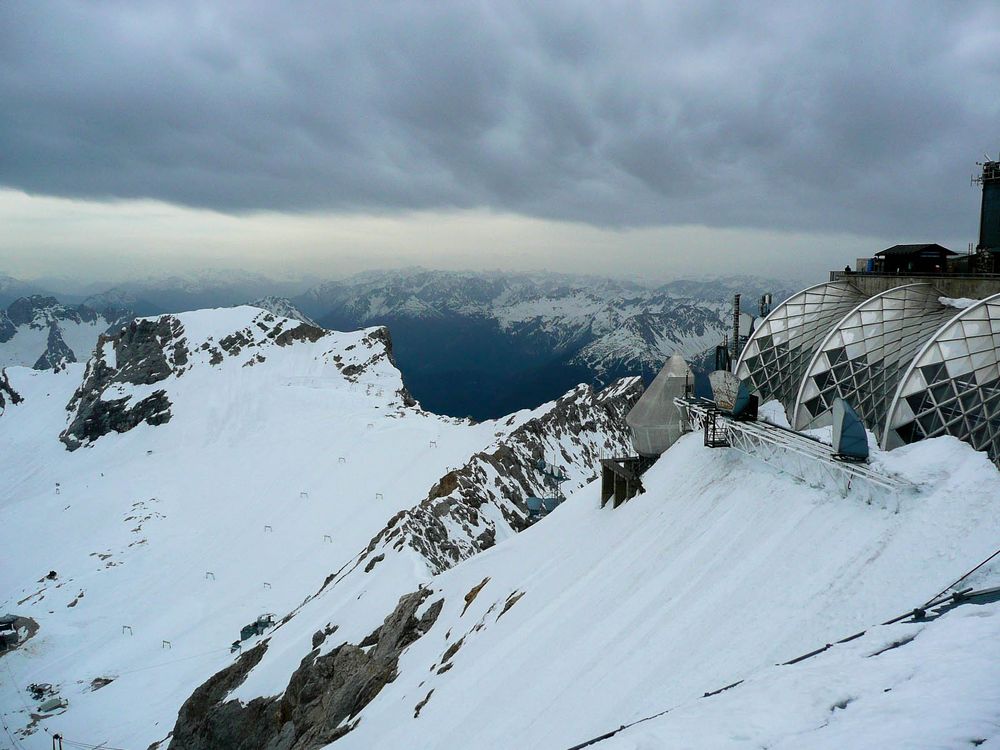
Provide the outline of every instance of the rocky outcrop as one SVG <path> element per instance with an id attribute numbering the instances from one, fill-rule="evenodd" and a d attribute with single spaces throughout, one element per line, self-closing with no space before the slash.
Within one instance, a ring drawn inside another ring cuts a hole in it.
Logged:
<path id="1" fill-rule="evenodd" d="M 422 589 L 402 597 L 380 627 L 358 645 L 343 643 L 322 656 L 316 647 L 302 660 L 281 696 L 255 699 L 243 706 L 238 700 L 224 700 L 263 655 L 264 643 L 241 657 L 234 665 L 214 676 L 194 692 L 181 708 L 172 735 L 171 750 L 310 750 L 328 745 L 351 731 L 356 725 L 355 717 L 397 674 L 398 659 L 403 650 L 430 630 L 443 608 L 443 599 L 433 603 L 418 617 L 416 612 L 431 593 L 428 589 Z"/>
<path id="2" fill-rule="evenodd" d="M 107 310 L 100 312 L 86 305 L 63 305 L 51 296 L 32 295 L 20 298 L 11 303 L 5 312 L 0 311 L 0 362 L 10 365 L 30 366 L 36 369 L 63 369 L 67 363 L 75 362 L 90 352 L 90 347 L 100 334 L 116 329 L 131 316 L 128 312 Z M 20 333 L 24 333 L 24 341 L 5 353 L 3 344 L 14 339 Z M 36 331 L 47 331 L 44 350 L 38 351 L 41 346 Z M 66 341 L 83 342 L 75 344 L 83 350 L 75 352 Z"/>
<path id="3" fill-rule="evenodd" d="M 65 342 L 58 326 L 53 323 L 49 328 L 47 343 L 46 349 L 34 364 L 32 369 L 39 370 L 52 369 L 59 370 L 64 368 L 67 363 L 72 363 L 77 361 L 75 354 Z"/>
<path id="4" fill-rule="evenodd" d="M 439 573 L 492 546 L 499 540 L 527 527 L 526 497 L 552 493 L 537 465 L 538 459 L 546 456 L 568 472 L 567 492 L 582 486 L 597 476 L 601 455 L 631 452 L 624 416 L 642 393 L 641 379 L 629 377 L 599 392 L 583 384 L 555 402 L 551 409 L 517 427 L 490 448 L 474 455 L 467 463 L 443 476 L 430 490 L 427 497 L 414 508 L 399 512 L 371 542 L 344 576 L 359 567 L 369 573 L 387 555 L 407 547 L 417 551 L 426 562 L 431 573 Z"/>
<path id="5" fill-rule="evenodd" d="M 384 359 L 394 368 L 398 370 L 399 368 L 393 352 L 393 344 L 389 328 L 385 326 L 375 327 L 362 338 L 362 345 L 374 351 L 373 355 L 363 362 L 358 364 L 345 366 L 340 370 L 348 379 L 355 380 L 369 367 Z M 404 385 L 396 393 L 405 407 L 416 407 L 420 405 Z"/>
<path id="6" fill-rule="evenodd" d="M 138 400 L 127 394 L 118 398 L 106 398 L 108 389 L 114 384 L 152 385 L 165 379 L 187 361 L 188 352 L 178 338 L 182 331 L 181 323 L 173 316 L 164 316 L 157 320 L 143 319 L 134 321 L 114 335 L 100 337 L 94 357 L 88 363 L 84 378 L 67 407 L 73 416 L 60 438 L 70 451 L 112 432 L 125 432 L 144 422 L 151 425 L 163 424 L 171 419 L 170 402 L 165 390 L 159 389 Z M 109 362 L 109 352 L 113 352 L 113 359 Z"/>
<path id="7" fill-rule="evenodd" d="M 100 315 L 94 310 L 84 305 L 69 306 L 60 304 L 56 298 L 48 296 L 36 295 L 17 299 L 8 306 L 7 315 L 10 321 L 14 326 L 31 325 L 38 327 L 48 326 L 53 320 L 66 320 L 76 322 L 96 322 Z"/>
<path id="8" fill-rule="evenodd" d="M 5 310 L 0 310 L 0 343 L 4 343 L 13 338 L 17 331 L 17 326 L 12 322 L 7 314 Z"/>
<path id="9" fill-rule="evenodd" d="M 308 325 L 318 328 L 321 327 L 313 319 L 306 315 L 293 303 L 287 298 L 270 295 L 249 303 L 247 303 L 251 306 L 263 309 L 274 315 L 300 321 Z"/>
<path id="10" fill-rule="evenodd" d="M 11 385 L 5 368 L 0 371 L 0 415 L 2 415 L 8 404 L 15 405 L 25 400 Z"/>

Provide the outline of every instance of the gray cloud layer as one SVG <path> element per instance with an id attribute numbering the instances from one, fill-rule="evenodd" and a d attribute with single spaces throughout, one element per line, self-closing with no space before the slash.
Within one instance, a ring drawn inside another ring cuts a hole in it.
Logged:
<path id="1" fill-rule="evenodd" d="M 963 236 L 973 224 L 967 178 L 983 149 L 1000 147 L 1000 10 L 995 2 L 773 3 L 690 2 L 640 3 L 385 2 L 381 3 L 259 2 L 45 2 L 8 0 L 0 5 L 0 185 L 50 195 L 93 198 L 152 198 L 227 211 L 385 211 L 479 207 L 611 226 L 684 223 L 936 237 Z"/>

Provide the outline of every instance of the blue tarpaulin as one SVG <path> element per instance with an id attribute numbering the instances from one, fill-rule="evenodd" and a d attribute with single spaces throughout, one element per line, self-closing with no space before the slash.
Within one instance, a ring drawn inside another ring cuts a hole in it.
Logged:
<path id="1" fill-rule="evenodd" d="M 848 459 L 861 461 L 867 459 L 869 455 L 869 448 L 866 430 L 861 420 L 853 408 L 843 398 L 836 398 L 833 407 L 833 445 L 835 454 Z"/>

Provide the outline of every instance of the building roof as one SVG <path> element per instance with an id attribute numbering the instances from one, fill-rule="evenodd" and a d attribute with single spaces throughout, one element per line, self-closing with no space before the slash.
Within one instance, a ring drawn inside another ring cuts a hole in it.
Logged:
<path id="1" fill-rule="evenodd" d="M 946 255 L 956 255 L 959 254 L 935 243 L 925 243 L 923 244 L 906 244 L 896 245 L 876 253 L 876 257 L 886 257 L 890 256 L 899 257 L 903 257 L 917 255 L 928 252 L 935 253 L 942 252 Z"/>

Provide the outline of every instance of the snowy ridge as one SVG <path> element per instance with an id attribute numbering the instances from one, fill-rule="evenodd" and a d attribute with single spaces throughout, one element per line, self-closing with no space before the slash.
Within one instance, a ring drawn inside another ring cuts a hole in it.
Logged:
<path id="1" fill-rule="evenodd" d="M 250 306 L 263 309 L 277 316 L 299 321 L 315 327 L 319 327 L 317 323 L 300 310 L 288 298 L 270 295 L 249 303 Z"/>
<path id="2" fill-rule="evenodd" d="M 620 450 L 629 443 L 623 417 L 643 392 L 639 378 L 624 380 L 599 393 L 584 384 L 560 399 L 535 411 L 508 434 L 502 435 L 460 467 L 449 472 L 435 484 L 420 505 L 396 515 L 369 544 L 347 574 L 362 566 L 368 574 L 386 557 L 410 547 L 424 559 L 430 574 L 437 574 L 515 534 L 527 527 L 526 497 L 551 494 L 542 473 L 534 464 L 545 455 L 568 476 L 563 491 L 574 491 L 593 480 L 602 455 Z M 521 415 L 514 415 L 501 424 L 514 427 Z"/>
<path id="3" fill-rule="evenodd" d="M 48 728 L 68 738 L 118 747 L 145 747 L 167 736 L 182 703 L 206 677 L 233 662 L 228 646 L 261 612 L 290 613 L 318 591 L 326 577 L 352 563 L 392 517 L 419 504 L 452 468 L 466 466 L 478 452 L 493 451 L 523 424 L 561 430 L 559 439 L 544 441 L 554 452 L 563 439 L 571 455 L 578 440 L 597 445 L 607 440 L 585 408 L 566 410 L 560 423 L 544 420 L 553 403 L 502 421 L 476 424 L 426 413 L 409 399 L 393 360 L 388 333 L 381 328 L 345 333 L 320 330 L 248 306 L 144 319 L 105 339 L 90 364 L 70 364 L 61 372 L 8 368 L 9 386 L 25 400 L 0 414 L 0 545 L 6 552 L 0 572 L 0 610 L 37 621 L 38 631 L 16 651 L 0 656 L 0 710 L 25 748 L 49 748 Z M 80 413 L 79 401 L 134 404 L 160 389 L 169 403 L 170 419 L 155 425 L 144 422 L 85 441 L 86 450 L 67 451 L 57 438 L 67 423 L 66 404 L 76 400 L 71 420 Z M 31 683 L 47 683 L 70 704 L 67 710 L 32 721 L 39 708 L 26 689 Z M 414 558 L 396 555 L 407 566 Z"/>
<path id="4" fill-rule="evenodd" d="M 83 382 L 69 404 L 69 424 L 60 437 L 72 451 L 112 432 L 125 432 L 143 422 L 152 425 L 167 423 L 171 416 L 168 387 L 193 369 L 217 368 L 224 370 L 264 365 L 273 352 L 298 342 L 297 353 L 313 359 L 307 366 L 296 356 L 299 377 L 334 368 L 353 383 L 363 374 L 383 363 L 384 373 L 403 405 L 413 405 L 392 363 L 391 346 L 386 329 L 374 329 L 346 336 L 278 316 L 253 306 L 136 319 L 113 335 L 102 336 L 84 374 Z"/>

